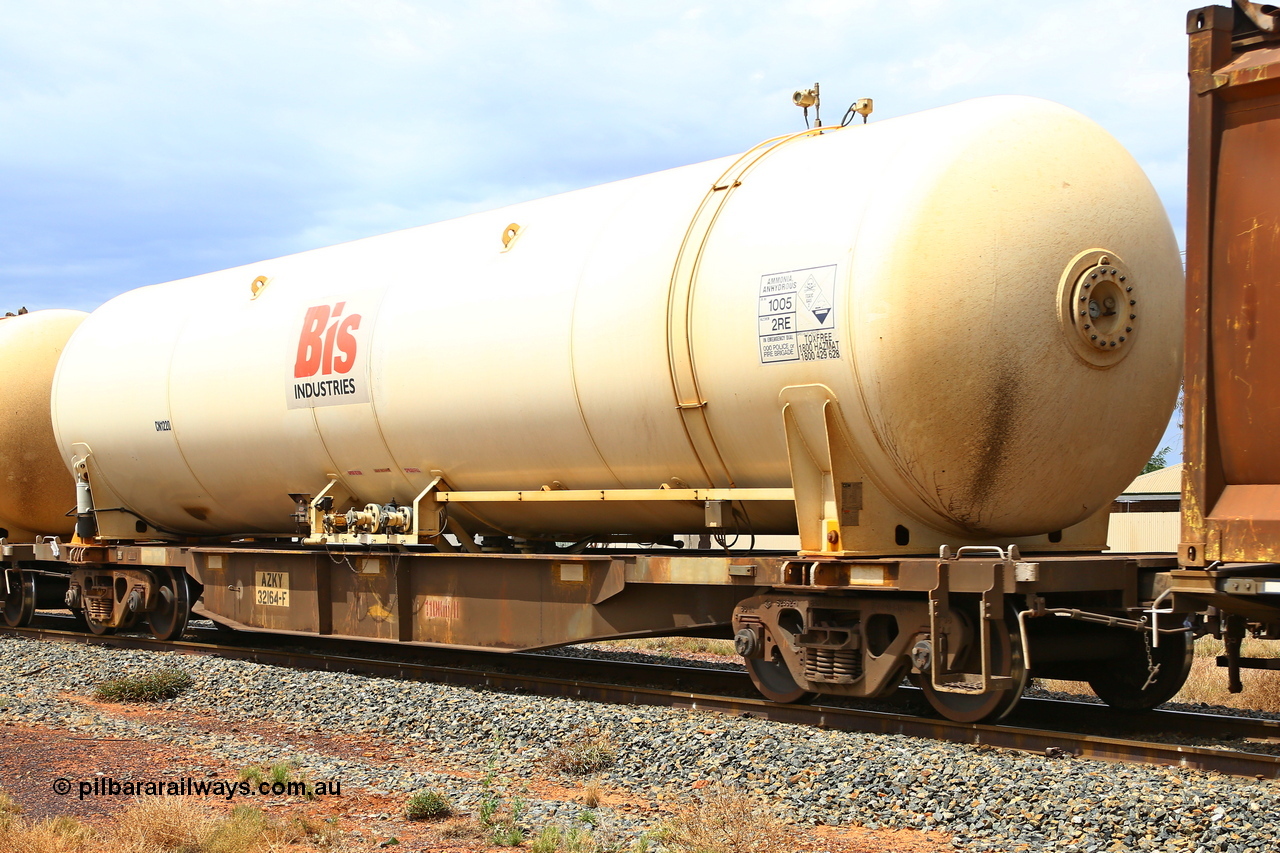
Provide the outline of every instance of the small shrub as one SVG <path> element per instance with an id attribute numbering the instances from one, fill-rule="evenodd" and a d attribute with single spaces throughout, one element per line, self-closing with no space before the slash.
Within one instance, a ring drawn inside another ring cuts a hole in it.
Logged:
<path id="1" fill-rule="evenodd" d="M 443 837 L 458 840 L 480 840 L 489 836 L 490 828 L 484 825 L 478 820 L 474 818 L 462 818 L 449 821 L 442 825 L 440 832 Z"/>
<path id="2" fill-rule="evenodd" d="M 532 853 L 556 853 L 560 850 L 562 834 L 559 828 L 553 825 L 548 825 L 543 827 L 539 834 L 532 842 L 530 846 Z"/>
<path id="3" fill-rule="evenodd" d="M 208 839 L 214 831 L 214 817 L 209 808 L 198 801 L 177 797 L 149 797 L 135 800 L 117 816 L 113 834 L 124 843 L 121 847 L 130 848 L 170 850 L 203 850 Z"/>
<path id="4" fill-rule="evenodd" d="M 495 794 L 488 792 L 482 799 L 480 803 L 478 813 L 479 821 L 486 826 L 492 826 L 496 821 L 496 815 L 501 804 L 501 799 Z"/>
<path id="5" fill-rule="evenodd" d="M 8 853 L 98 853 L 109 850 L 131 853 L 257 853 L 307 841 L 318 847 L 330 847 L 340 839 L 332 822 L 322 825 L 305 818 L 294 818 L 285 823 L 248 806 L 236 806 L 229 815 L 222 815 L 198 800 L 176 797 L 149 797 L 132 802 L 101 829 L 90 828 L 67 816 L 31 824 L 16 816 L 2 826 L 0 849 Z"/>
<path id="6" fill-rule="evenodd" d="M 523 843 L 525 836 L 523 829 L 513 823 L 505 822 L 493 828 L 491 838 L 493 845 L 501 847 L 516 847 Z"/>
<path id="7" fill-rule="evenodd" d="M 634 849 L 626 846 L 611 832 L 597 832 L 592 824 L 593 829 L 580 826 L 571 826 L 565 834 L 562 846 L 562 853 L 631 853 Z M 644 849 L 640 849 L 640 853 L 644 853 Z"/>
<path id="8" fill-rule="evenodd" d="M 337 827 L 337 817 L 329 817 L 320 823 L 306 816 L 295 816 L 290 819 L 287 829 L 291 834 L 296 835 L 299 841 L 307 840 L 319 847 L 325 848 L 337 846 L 342 840 L 342 833 Z"/>
<path id="9" fill-rule="evenodd" d="M 405 811 L 406 817 L 411 820 L 441 819 L 452 815 L 453 811 L 451 803 L 447 796 L 440 792 L 433 790 L 423 790 L 415 793 L 407 800 Z"/>
<path id="10" fill-rule="evenodd" d="M 741 789 L 718 783 L 704 791 L 697 804 L 680 811 L 666 830 L 665 846 L 677 853 L 779 853 L 791 849 L 788 829 L 768 806 Z"/>
<path id="11" fill-rule="evenodd" d="M 547 761 L 552 768 L 564 773 L 575 775 L 582 775 L 597 772 L 612 766 L 616 762 L 617 752 L 616 747 L 610 734 L 596 729 L 583 729 L 567 738 L 548 754 Z"/>
<path id="12" fill-rule="evenodd" d="M 256 786 L 262 783 L 267 778 L 263 766 L 257 765 L 252 765 L 247 767 L 241 768 L 238 772 L 238 779 L 241 781 L 247 781 Z"/>
<path id="13" fill-rule="evenodd" d="M 164 668 L 139 676 L 129 676 L 111 679 L 104 682 L 96 688 L 94 696 L 97 700 L 106 702 L 127 703 L 153 702 L 173 699 L 193 686 L 194 680 L 190 674 L 183 670 L 175 668 Z"/>
<path id="14" fill-rule="evenodd" d="M 14 816 L 9 822 L 0 822 L 4 830 L 0 835 L 0 843 L 6 851 L 18 851 L 34 853 L 93 853 L 104 848 L 93 831 L 72 817 L 63 816 L 30 824 L 19 817 Z"/>
<path id="15" fill-rule="evenodd" d="M 292 761 L 275 763 L 270 765 L 252 765 L 238 770 L 238 778 L 242 781 L 249 781 L 255 788 L 261 784 L 286 786 L 289 790 L 284 791 L 282 795 L 296 796 L 300 794 L 308 799 L 315 799 L 314 787 L 298 772 L 296 763 Z"/>
<path id="16" fill-rule="evenodd" d="M 6 818 L 15 817 L 23 812 L 22 807 L 6 793 L 0 789 L 0 822 Z"/>
<path id="17" fill-rule="evenodd" d="M 491 845 L 507 847 L 519 846 L 525 839 L 525 832 L 518 824 L 526 808 L 525 800 L 515 798 L 505 807 L 500 796 L 492 790 L 487 790 L 480 801 L 476 823 L 482 830 L 482 837 L 486 834 Z"/>
<path id="18" fill-rule="evenodd" d="M 593 778 L 584 786 L 583 793 L 583 801 L 588 809 L 595 809 L 599 807 L 603 799 L 603 791 L 599 779 Z"/>

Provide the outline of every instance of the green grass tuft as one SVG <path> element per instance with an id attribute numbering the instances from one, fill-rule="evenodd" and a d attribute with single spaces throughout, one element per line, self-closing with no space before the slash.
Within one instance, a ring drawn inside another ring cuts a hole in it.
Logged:
<path id="1" fill-rule="evenodd" d="M 614 765 L 617 758 L 617 750 L 610 733 L 593 728 L 580 730 L 567 738 L 547 755 L 547 763 L 553 768 L 566 774 L 581 775 L 594 773 Z"/>
<path id="2" fill-rule="evenodd" d="M 448 797 L 442 793 L 434 790 L 423 790 L 415 793 L 407 800 L 405 811 L 406 817 L 411 820 L 441 819 L 452 815 L 453 807 Z"/>
<path id="3" fill-rule="evenodd" d="M 190 674 L 183 670 L 175 668 L 164 668 L 139 676 L 130 676 L 111 679 L 102 683 L 96 689 L 94 695 L 97 700 L 106 702 L 131 703 L 152 702 L 172 699 L 194 686 L 194 680 Z"/>

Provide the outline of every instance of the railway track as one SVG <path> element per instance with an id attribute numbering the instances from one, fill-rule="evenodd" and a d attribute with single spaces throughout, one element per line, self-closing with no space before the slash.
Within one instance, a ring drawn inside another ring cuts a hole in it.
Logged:
<path id="1" fill-rule="evenodd" d="M 450 650 L 424 650 L 433 660 L 406 660 L 401 647 L 373 643 L 329 642 L 293 637 L 194 630 L 197 639 L 169 642 L 143 636 L 98 636 L 67 629 L 66 619 L 43 617 L 33 627 L 17 629 L 0 626 L 0 634 L 50 641 L 212 656 L 319 671 L 333 671 L 630 705 L 651 705 L 702 710 L 836 730 L 897 734 L 959 743 L 1042 753 L 1056 748 L 1089 759 L 1183 767 L 1267 779 L 1280 779 L 1280 755 L 1170 743 L 1169 738 L 1210 738 L 1220 741 L 1280 742 L 1280 721 L 1175 711 L 1156 711 L 1134 716 L 1089 703 L 1030 697 L 1001 725 L 959 723 L 903 711 L 918 703 L 909 687 L 900 691 L 907 698 L 872 709 L 829 705 L 780 705 L 753 696 L 749 677 L 739 671 L 529 653 L 503 654 Z"/>

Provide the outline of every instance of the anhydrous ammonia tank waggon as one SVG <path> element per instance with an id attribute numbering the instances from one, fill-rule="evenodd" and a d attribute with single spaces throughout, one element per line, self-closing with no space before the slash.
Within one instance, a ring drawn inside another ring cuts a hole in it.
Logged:
<path id="1" fill-rule="evenodd" d="M 732 635 L 760 691 L 779 702 L 817 693 L 883 697 L 911 674 L 942 714 L 967 721 L 1006 714 L 1031 675 L 1088 681 L 1107 702 L 1147 708 L 1172 696 L 1188 672 L 1187 616 L 1154 607 L 1174 560 L 1102 556 L 1108 505 L 1152 452 L 1174 403 L 1180 360 L 1182 289 L 1178 251 L 1159 200 L 1138 166 L 1108 134 L 1070 109 L 1027 98 L 991 98 L 864 126 L 806 131 L 769 141 L 744 154 L 371 239 L 128 292 L 93 312 L 69 339 L 53 380 L 51 412 L 58 457 L 39 470 L 74 495 L 75 539 L 5 549 L 5 621 L 28 621 L 37 600 L 57 589 L 96 633 L 147 621 L 157 637 L 180 637 L 190 610 L 233 628 L 510 650 L 614 637 L 680 633 Z M 741 533 L 737 550 L 665 550 L 676 533 Z M 800 548 L 781 553 L 750 550 L 751 534 L 799 532 Z"/>
<path id="2" fill-rule="evenodd" d="M 0 317 L 0 537 L 10 542 L 26 542 L 38 535 L 70 535 L 74 521 L 67 512 L 75 505 L 74 481 L 69 479 L 52 432 L 48 402 L 56 365 L 68 338 L 86 316 L 82 311 L 48 310 Z"/>
<path id="3" fill-rule="evenodd" d="M 804 134 L 751 152 L 432 225 L 124 293 L 95 311 L 74 335 L 60 363 L 52 400 L 56 436 L 67 466 L 88 464 L 97 510 L 121 510 L 103 535 L 217 535 L 293 531 L 295 512 L 328 487 L 340 507 L 406 507 L 431 484 L 476 499 L 449 512 L 472 531 L 563 541 L 599 534 L 655 535 L 701 531 L 707 522 L 702 501 L 642 500 L 628 490 L 734 489 L 724 515 L 745 533 L 794 532 L 796 507 L 782 491 L 809 475 L 837 480 L 802 516 L 827 520 L 806 543 L 824 550 L 881 553 L 935 550 L 940 542 L 1029 541 L 1051 548 L 1067 529 L 1107 507 L 1152 451 L 1174 403 L 1180 359 L 1181 272 L 1173 234 L 1157 196 L 1135 161 L 1101 128 L 1063 106 L 1026 98 L 1000 96 L 848 129 Z M 544 493 L 595 491 L 602 500 L 555 500 Z"/>

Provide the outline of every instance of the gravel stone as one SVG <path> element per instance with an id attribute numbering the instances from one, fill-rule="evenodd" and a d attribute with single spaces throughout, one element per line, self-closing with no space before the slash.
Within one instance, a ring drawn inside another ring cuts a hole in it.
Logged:
<path id="1" fill-rule="evenodd" d="M 698 780 L 724 780 L 773 797 L 788 820 L 798 824 L 934 829 L 955 833 L 954 846 L 965 851 L 1067 851 L 1163 850 L 1212 853 L 1269 849 L 1280 834 L 1280 787 L 1276 783 L 1177 769 L 1066 759 L 888 735 L 819 731 L 795 725 L 681 709 L 619 706 L 329 672 L 309 672 L 223 659 L 0 637 L 0 723 L 35 723 L 93 735 L 180 743 L 234 764 L 270 763 L 292 757 L 312 780 L 339 779 L 346 788 L 405 794 L 426 787 L 443 788 L 461 810 L 476 810 L 487 789 L 474 778 L 488 773 L 492 789 L 510 801 L 530 779 L 557 779 L 544 760 L 568 736 L 585 728 L 608 731 L 617 746 L 617 763 L 599 774 L 603 783 L 632 791 L 637 802 L 685 800 Z M 195 676 L 193 689 L 158 706 L 183 713 L 180 723 L 104 715 L 68 696 L 87 696 L 105 678 L 142 674 L 160 666 L 179 666 Z M 425 773 L 378 761 L 335 759 L 305 745 L 312 734 L 377 736 L 398 743 L 407 751 L 432 753 L 446 772 Z M 528 798 L 523 825 L 532 833 L 549 821 L 571 821 L 584 811 L 581 803 Z M 289 755 L 234 724 L 271 720 L 296 733 L 296 750 Z M 602 826 L 624 838 L 648 828 L 641 817 L 605 807 L 592 811 Z M 230 732 L 207 722 L 211 717 L 232 725 Z"/>

